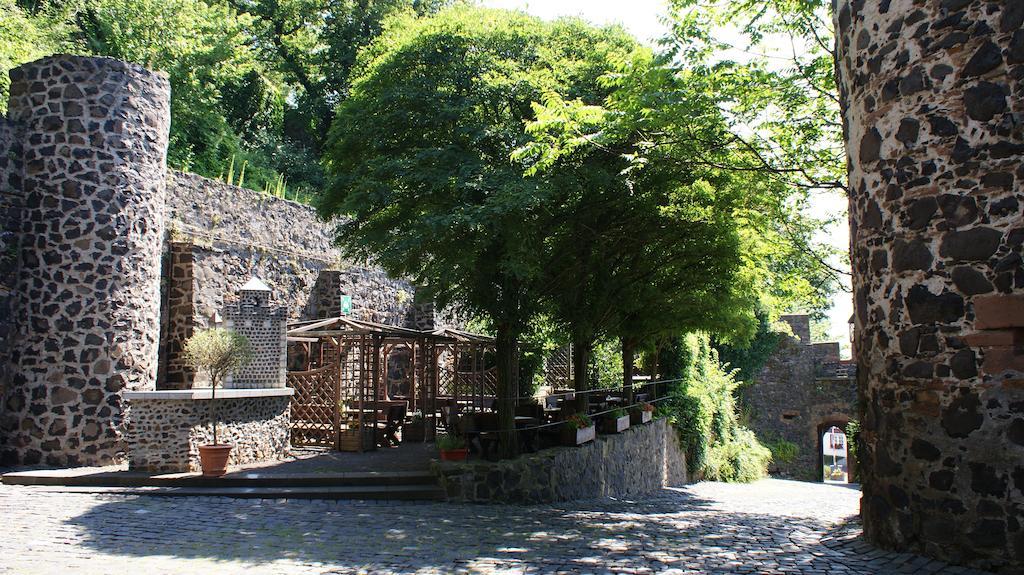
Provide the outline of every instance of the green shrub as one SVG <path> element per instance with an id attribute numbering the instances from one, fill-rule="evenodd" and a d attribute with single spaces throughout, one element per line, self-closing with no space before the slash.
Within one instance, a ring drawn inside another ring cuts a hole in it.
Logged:
<path id="1" fill-rule="evenodd" d="M 717 481 L 736 482 L 750 482 L 766 477 L 768 465 L 773 457 L 769 449 L 760 444 L 753 432 L 748 429 L 740 427 L 734 430 L 733 438 L 726 442 L 713 445 L 709 448 L 704 474 L 706 479 Z"/>
<path id="2" fill-rule="evenodd" d="M 692 333 L 685 336 L 672 346 L 679 353 L 676 362 L 681 381 L 672 388 L 669 401 L 665 402 L 664 413 L 676 427 L 686 454 L 688 467 L 693 477 L 724 481 L 752 481 L 766 476 L 768 464 L 771 460 L 772 453 L 759 442 L 752 432 L 739 424 L 735 392 L 739 384 L 734 371 L 726 371 L 706 334 Z"/>
<path id="3" fill-rule="evenodd" d="M 785 463 L 789 463 L 795 460 L 799 452 L 799 446 L 793 443 L 783 439 L 778 440 L 765 443 L 765 446 L 770 450 L 773 460 Z"/>

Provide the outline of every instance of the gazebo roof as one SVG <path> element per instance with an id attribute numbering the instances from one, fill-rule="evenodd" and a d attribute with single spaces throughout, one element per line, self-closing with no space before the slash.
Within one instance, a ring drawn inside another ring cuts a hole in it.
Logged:
<path id="1" fill-rule="evenodd" d="M 453 339 L 458 342 L 463 343 L 495 343 L 494 337 L 451 328 L 442 328 L 432 331 L 435 336 Z"/>
<path id="2" fill-rule="evenodd" d="M 321 338 L 351 335 L 374 335 L 392 339 L 431 339 L 436 341 L 452 343 L 470 342 L 479 343 L 493 343 L 495 339 L 489 336 L 451 329 L 440 329 L 431 331 L 414 329 L 339 316 L 320 320 L 311 320 L 289 323 L 287 333 L 288 341 L 313 342 Z"/>

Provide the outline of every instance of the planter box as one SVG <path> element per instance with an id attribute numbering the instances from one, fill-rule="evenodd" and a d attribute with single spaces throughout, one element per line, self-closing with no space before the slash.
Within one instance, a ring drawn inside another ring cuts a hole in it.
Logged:
<path id="1" fill-rule="evenodd" d="M 372 450 L 376 448 L 376 430 L 372 428 L 364 429 L 361 434 L 358 430 L 345 430 L 340 433 L 339 451 L 355 452 Z M 360 438 L 363 442 L 360 446 Z"/>
<path id="2" fill-rule="evenodd" d="M 630 427 L 630 415 L 624 415 L 620 417 L 612 419 L 606 418 L 601 421 L 601 432 L 607 434 L 621 433 Z"/>
<path id="3" fill-rule="evenodd" d="M 419 424 L 403 424 L 401 431 L 401 439 L 402 443 L 417 442 L 425 442 L 425 425 L 421 423 Z"/>
<path id="4" fill-rule="evenodd" d="M 630 421 L 631 425 L 647 424 L 651 422 L 653 418 L 653 412 L 649 411 L 635 410 L 630 413 Z"/>
<path id="5" fill-rule="evenodd" d="M 563 446 L 577 446 L 592 441 L 596 438 L 596 427 L 592 425 L 588 427 L 580 429 L 574 429 L 567 427 L 563 428 L 561 437 Z"/>

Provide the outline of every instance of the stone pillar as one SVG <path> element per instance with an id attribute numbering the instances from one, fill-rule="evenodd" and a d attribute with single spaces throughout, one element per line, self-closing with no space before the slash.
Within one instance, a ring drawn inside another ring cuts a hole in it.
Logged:
<path id="1" fill-rule="evenodd" d="M 286 387 L 287 365 L 287 327 L 288 309 L 286 305 L 276 305 L 271 302 L 271 289 L 260 280 L 254 277 L 239 290 L 238 302 L 224 306 L 225 327 L 247 337 L 252 349 L 252 360 L 230 376 L 224 384 L 225 389 L 262 389 Z"/>
<path id="2" fill-rule="evenodd" d="M 1016 573 L 1024 568 L 1024 271 L 1022 264 L 1024 172 L 1024 3 L 1014 2 L 884 0 L 836 0 L 837 60 L 843 103 L 849 165 L 851 235 L 856 315 L 856 345 L 862 405 L 863 520 L 866 537 L 880 546 L 921 552 L 945 560 Z"/>
<path id="3" fill-rule="evenodd" d="M 162 335 L 160 342 L 161 356 L 161 372 L 157 382 L 158 389 L 192 389 L 196 374 L 185 358 L 184 353 L 185 344 L 193 334 L 196 324 L 194 300 L 193 244 L 187 242 L 169 241 L 165 265 L 165 293 Z"/>
<path id="4" fill-rule="evenodd" d="M 14 375 L 6 407 L 3 462 L 52 465 L 107 464 L 123 458 L 124 413 L 121 390 L 153 389 L 156 379 L 160 296 L 160 253 L 164 227 L 166 164 L 169 122 L 169 85 L 165 76 L 113 59 L 59 55 L 29 63 L 11 72 L 9 116 L 24 126 L 22 185 L 25 201 L 22 229 L 21 275 L 17 284 L 19 331 L 13 350 Z"/>

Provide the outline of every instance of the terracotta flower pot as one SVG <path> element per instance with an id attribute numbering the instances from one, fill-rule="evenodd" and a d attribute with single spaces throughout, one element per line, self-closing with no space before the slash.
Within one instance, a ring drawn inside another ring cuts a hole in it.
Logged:
<path id="1" fill-rule="evenodd" d="M 466 461 L 468 454 L 468 449 L 462 448 L 463 449 L 440 450 L 440 457 L 442 461 Z"/>
<path id="2" fill-rule="evenodd" d="M 213 477 L 223 476 L 227 471 L 227 464 L 230 452 L 233 447 L 233 444 L 210 444 L 199 446 L 202 471 L 202 476 Z"/>

